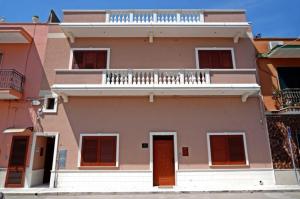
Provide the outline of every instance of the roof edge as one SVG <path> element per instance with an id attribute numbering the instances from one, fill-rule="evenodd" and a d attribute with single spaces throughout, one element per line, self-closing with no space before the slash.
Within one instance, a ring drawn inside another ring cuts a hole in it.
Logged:
<path id="1" fill-rule="evenodd" d="M 63 13 L 68 12 L 101 12 L 118 11 L 155 11 L 159 10 L 164 11 L 194 11 L 211 12 L 218 12 L 222 13 L 227 12 L 244 13 L 247 11 L 244 9 L 102 9 L 96 10 L 98 9 L 92 10 L 86 9 L 88 10 L 80 9 L 63 9 L 62 11 Z"/>

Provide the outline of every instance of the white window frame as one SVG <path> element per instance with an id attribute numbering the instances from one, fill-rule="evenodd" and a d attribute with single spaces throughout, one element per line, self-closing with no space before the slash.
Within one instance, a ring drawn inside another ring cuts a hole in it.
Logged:
<path id="1" fill-rule="evenodd" d="M 54 93 L 50 94 L 48 94 L 44 96 L 43 111 L 43 113 L 57 113 L 58 105 L 58 95 Z M 48 109 L 46 108 L 48 101 L 49 98 L 54 98 L 55 100 L 54 104 L 54 108 L 52 109 Z"/>
<path id="2" fill-rule="evenodd" d="M 110 67 L 110 48 L 71 48 L 70 52 L 69 69 L 70 70 L 99 70 L 97 69 L 73 69 L 72 67 L 73 61 L 74 51 L 107 51 L 106 69 L 109 69 Z"/>
<path id="3" fill-rule="evenodd" d="M 153 168 L 153 149 L 154 151 L 153 142 L 153 137 L 156 136 L 164 136 L 169 135 L 173 136 L 174 150 L 174 158 L 175 176 L 175 185 L 177 185 L 177 172 L 179 167 L 178 166 L 178 154 L 177 137 L 177 133 L 175 132 L 169 132 L 165 131 L 167 132 L 150 132 L 150 166 L 150 170 L 152 174 L 152 186 L 153 184 L 153 177 L 154 173 Z"/>
<path id="4" fill-rule="evenodd" d="M 199 47 L 195 48 L 195 53 L 196 63 L 196 67 L 197 69 L 201 69 L 199 64 L 199 60 L 198 51 L 203 50 L 229 50 L 231 51 L 231 55 L 232 59 L 233 69 L 221 69 L 224 70 L 231 70 L 236 69 L 236 63 L 235 59 L 234 48 L 232 47 Z"/>
<path id="5" fill-rule="evenodd" d="M 249 161 L 247 147 L 246 136 L 245 132 L 208 132 L 207 135 L 207 140 L 208 154 L 208 158 L 209 166 L 216 166 L 227 167 L 238 166 L 249 166 Z M 240 165 L 213 165 L 212 162 L 211 152 L 210 137 L 212 135 L 241 135 L 243 136 L 243 140 L 245 156 L 246 164 Z"/>
<path id="6" fill-rule="evenodd" d="M 82 133 L 80 135 L 80 139 L 78 151 L 78 159 L 77 166 L 78 168 L 87 167 L 85 168 L 94 167 L 119 167 L 119 133 L 94 133 L 90 134 Z M 117 140 L 116 145 L 116 162 L 115 166 L 81 166 L 81 157 L 82 143 L 83 137 L 90 137 L 95 137 L 100 136 L 98 137 L 105 136 L 115 136 Z"/>

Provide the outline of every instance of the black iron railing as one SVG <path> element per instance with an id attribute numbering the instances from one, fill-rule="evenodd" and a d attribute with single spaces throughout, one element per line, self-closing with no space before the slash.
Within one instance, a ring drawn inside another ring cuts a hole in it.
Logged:
<path id="1" fill-rule="evenodd" d="M 17 71 L 13 69 L 0 69 L 0 89 L 14 89 L 20 92 L 23 92 L 23 87 L 25 78 L 24 75 L 23 75 Z"/>
<path id="2" fill-rule="evenodd" d="M 300 88 L 289 88 L 287 89 L 279 90 L 273 93 L 273 97 L 277 102 L 281 109 L 282 108 L 299 107 L 300 109 Z"/>

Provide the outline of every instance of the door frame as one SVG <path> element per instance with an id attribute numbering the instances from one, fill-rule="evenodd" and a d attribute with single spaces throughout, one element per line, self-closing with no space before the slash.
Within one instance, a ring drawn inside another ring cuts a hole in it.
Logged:
<path id="1" fill-rule="evenodd" d="M 56 171 L 56 163 L 58 148 L 58 143 L 59 133 L 57 132 L 36 132 L 34 133 L 33 134 L 33 138 L 30 156 L 30 164 L 28 170 L 28 172 L 26 176 L 28 176 L 27 184 L 27 188 L 30 188 L 32 183 L 32 178 L 33 164 L 35 152 L 36 144 L 36 140 L 38 136 L 45 137 L 54 137 L 55 140 L 54 145 L 54 150 L 53 157 L 52 168 L 50 177 L 50 181 L 49 188 L 54 188 L 56 175 L 52 172 L 55 171 Z"/>
<path id="2" fill-rule="evenodd" d="M 27 167 L 27 159 L 30 141 L 30 135 L 13 135 L 12 137 L 10 149 L 9 156 L 8 164 L 5 178 L 4 187 L 9 188 L 21 188 L 25 186 L 26 184 L 26 176 L 28 169 L 26 169 Z M 9 167 L 11 159 L 12 151 L 13 151 L 14 139 L 20 137 L 26 137 L 26 149 L 25 153 L 24 170 L 24 174 L 23 178 L 24 178 L 21 184 L 19 185 L 11 186 L 7 187 L 7 179 L 8 177 Z"/>
<path id="3" fill-rule="evenodd" d="M 153 137 L 156 136 L 165 136 L 169 135 L 173 136 L 174 152 L 174 163 L 175 171 L 174 169 L 175 183 L 175 187 L 177 184 L 177 178 L 178 164 L 178 160 L 177 143 L 177 133 L 175 132 L 150 132 L 150 170 L 152 174 L 151 182 L 153 187 L 153 177 L 154 173 L 153 168 L 153 151 L 154 147 L 153 146 Z"/>

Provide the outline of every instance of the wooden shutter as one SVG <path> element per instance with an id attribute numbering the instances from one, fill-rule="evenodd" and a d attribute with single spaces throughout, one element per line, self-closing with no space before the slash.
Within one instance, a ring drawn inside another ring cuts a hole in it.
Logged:
<path id="1" fill-rule="evenodd" d="M 82 153 L 81 164 L 83 166 L 115 166 L 116 164 L 116 144 L 117 140 L 116 136 L 84 136 L 82 142 L 82 149 L 81 155 Z"/>
<path id="2" fill-rule="evenodd" d="M 242 165 L 246 164 L 245 152 L 244 148 L 243 135 L 211 135 L 210 138 L 211 154 L 212 164 L 215 165 Z"/>
<path id="3" fill-rule="evenodd" d="M 106 69 L 107 65 L 107 51 L 105 50 L 101 50 L 103 51 L 97 51 L 97 69 Z"/>
<path id="4" fill-rule="evenodd" d="M 98 137 L 97 137 L 85 136 L 87 137 L 83 137 L 82 144 L 82 157 L 81 161 L 83 166 L 90 166 L 97 165 L 97 161 L 98 145 Z"/>
<path id="5" fill-rule="evenodd" d="M 229 155 L 229 160 L 230 164 L 246 164 L 245 154 L 244 147 L 243 136 L 241 135 L 230 135 L 232 136 L 228 136 Z"/>
<path id="6" fill-rule="evenodd" d="M 79 69 L 83 68 L 83 51 L 74 51 L 73 56 L 73 64 L 72 68 L 75 69 Z"/>
<path id="7" fill-rule="evenodd" d="M 104 166 L 114 166 L 116 163 L 116 137 L 114 136 L 104 136 L 99 138 L 100 140 L 100 148 L 99 159 L 99 163 Z"/>
<path id="8" fill-rule="evenodd" d="M 88 51 L 84 52 L 83 58 L 84 60 L 84 68 L 87 69 L 96 69 L 97 57 L 97 52 L 95 51 Z"/>
<path id="9" fill-rule="evenodd" d="M 198 53 L 199 63 L 199 67 L 202 68 L 223 69 L 231 69 L 233 68 L 232 55 L 230 50 L 199 50 Z"/>
<path id="10" fill-rule="evenodd" d="M 211 152 L 212 164 L 215 165 L 222 165 L 227 164 L 228 158 L 228 148 L 227 137 L 224 135 L 213 135 L 211 136 L 210 137 Z"/>

